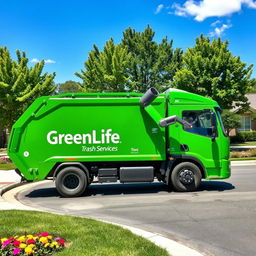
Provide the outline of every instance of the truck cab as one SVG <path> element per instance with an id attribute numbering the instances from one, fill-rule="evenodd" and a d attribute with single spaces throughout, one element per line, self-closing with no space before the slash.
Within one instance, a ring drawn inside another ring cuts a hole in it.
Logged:
<path id="1" fill-rule="evenodd" d="M 175 115 L 191 124 L 191 128 L 188 128 L 183 125 L 175 124 L 168 126 L 167 132 L 169 137 L 167 149 L 168 148 L 171 170 L 176 165 L 183 162 L 190 162 L 195 164 L 201 169 L 202 178 L 210 180 L 211 179 L 222 179 L 230 177 L 229 148 L 229 139 L 224 128 L 221 117 L 221 110 L 216 101 L 198 95 L 175 89 L 169 89 L 167 92 L 168 116 L 172 116 Z M 192 178 L 184 172 L 183 177 Z"/>

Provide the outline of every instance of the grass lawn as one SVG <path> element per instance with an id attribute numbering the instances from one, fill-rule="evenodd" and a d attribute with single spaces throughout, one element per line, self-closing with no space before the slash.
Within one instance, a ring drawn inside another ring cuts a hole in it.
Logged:
<path id="1" fill-rule="evenodd" d="M 245 157 L 243 158 L 230 158 L 230 161 L 236 161 L 249 160 L 256 160 L 256 157 Z"/>
<path id="2" fill-rule="evenodd" d="M 15 164 L 13 163 L 7 163 L 5 164 L 0 164 L 0 170 L 12 170 L 16 168 Z"/>
<path id="3" fill-rule="evenodd" d="M 21 211 L 13 210 L 11 211 L 0 211 L 0 228 L 2 237 L 11 237 L 15 235 L 32 234 L 40 232 L 48 232 L 55 236 L 59 236 L 65 239 L 69 244 L 68 248 L 66 248 L 61 252 L 53 255 L 64 256 L 84 256 L 82 255 L 91 256 L 166 256 L 168 255 L 167 251 L 140 237 L 133 234 L 129 231 L 116 226 L 100 222 L 90 219 L 76 217 L 29 211 Z"/>
<path id="4" fill-rule="evenodd" d="M 256 141 L 249 141 L 251 142 L 239 143 L 232 143 L 231 146 L 256 146 Z"/>

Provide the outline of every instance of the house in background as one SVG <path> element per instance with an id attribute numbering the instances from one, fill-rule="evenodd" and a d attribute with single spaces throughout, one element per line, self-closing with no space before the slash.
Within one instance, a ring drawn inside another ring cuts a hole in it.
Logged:
<path id="1" fill-rule="evenodd" d="M 246 94 L 247 99 L 248 97 L 249 105 L 249 110 L 246 112 L 242 114 L 240 114 L 241 120 L 241 127 L 236 129 L 238 130 L 237 131 L 256 131 L 256 93 L 249 93 L 251 94 Z M 236 131 L 234 128 L 230 133 L 230 136 L 232 136 L 236 135 Z M 236 109 L 233 111 L 235 112 L 238 110 Z"/>

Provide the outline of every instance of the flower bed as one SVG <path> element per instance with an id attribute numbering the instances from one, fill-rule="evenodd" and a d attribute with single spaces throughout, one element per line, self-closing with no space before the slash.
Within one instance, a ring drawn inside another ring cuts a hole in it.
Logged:
<path id="1" fill-rule="evenodd" d="M 12 162 L 8 156 L 3 156 L 1 157 L 0 158 L 0 164 L 5 164 L 12 163 Z"/>
<path id="2" fill-rule="evenodd" d="M 46 232 L 40 233 L 33 235 L 28 235 L 16 236 L 9 238 L 0 238 L 0 256 L 11 256 L 16 255 L 21 256 L 25 255 L 36 256 L 42 256 L 51 255 L 55 252 L 58 252 L 64 249 L 65 243 L 64 239 L 57 237 L 54 238 L 53 236 Z"/>

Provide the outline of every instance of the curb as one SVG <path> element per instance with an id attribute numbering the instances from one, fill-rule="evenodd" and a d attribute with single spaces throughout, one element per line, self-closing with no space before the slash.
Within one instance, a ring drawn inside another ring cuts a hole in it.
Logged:
<path id="1" fill-rule="evenodd" d="M 94 218 L 90 217 L 90 218 L 107 223 L 114 225 L 119 226 L 130 231 L 134 234 L 142 237 L 148 240 L 158 246 L 167 250 L 168 253 L 172 256 L 203 256 L 206 254 L 203 254 L 195 250 L 180 243 L 165 237 L 162 235 L 158 233 L 151 232 L 138 228 L 113 222 L 106 221 L 99 218 Z M 29 206 L 24 205 L 19 201 L 17 199 L 15 195 L 21 191 L 17 191 L 14 195 L 11 195 L 12 199 L 10 203 L 18 205 L 21 204 L 24 206 L 24 210 L 32 210 L 46 212 L 50 212 L 51 214 L 51 211 L 47 210 L 47 211 L 36 209 Z M 9 191 L 22 185 L 28 185 L 28 187 L 32 187 L 36 185 L 35 184 L 34 182 L 32 183 L 23 183 L 13 184 L 5 187 L 0 193 L 1 196 L 5 193 Z M 56 214 L 56 211 L 52 213 Z"/>
<path id="2" fill-rule="evenodd" d="M 231 161 L 231 166 L 236 166 L 251 165 L 256 165 L 256 160 L 244 160 L 242 161 Z"/>
<path id="3" fill-rule="evenodd" d="M 27 184 L 26 182 L 23 182 L 19 183 L 15 183 L 6 185 L 1 188 L 0 189 L 0 197 L 2 197 L 2 195 L 10 190 L 11 190 L 17 187 L 22 186 Z"/>

